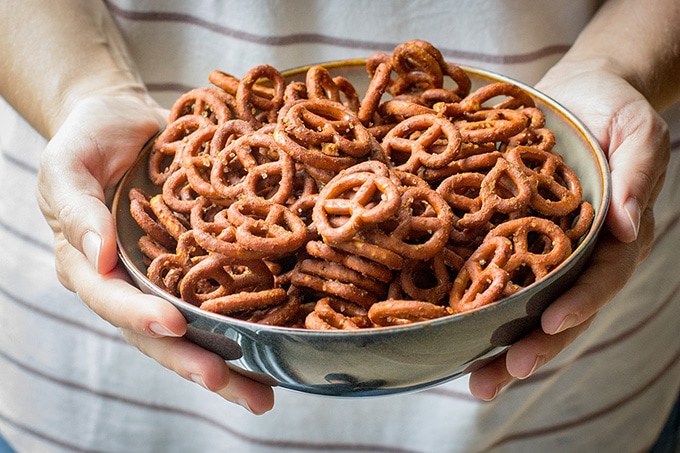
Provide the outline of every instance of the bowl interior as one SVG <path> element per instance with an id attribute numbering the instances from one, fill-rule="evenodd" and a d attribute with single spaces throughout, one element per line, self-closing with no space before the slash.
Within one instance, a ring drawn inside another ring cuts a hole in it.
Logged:
<path id="1" fill-rule="evenodd" d="M 220 355 L 237 371 L 264 382 L 304 392 L 335 396 L 381 395 L 422 389 L 462 375 L 498 353 L 535 327 L 544 308 L 571 284 L 586 264 L 604 220 L 610 196 L 610 178 L 605 157 L 597 143 L 580 121 L 554 101 L 532 88 L 505 77 L 475 68 L 464 67 L 473 81 L 473 89 L 497 80 L 514 83 L 530 93 L 546 117 L 546 126 L 553 131 L 557 143 L 555 149 L 581 179 L 584 199 L 590 201 L 596 211 L 593 226 L 569 258 L 546 278 L 499 302 L 471 312 L 405 326 L 366 329 L 358 331 L 313 331 L 255 324 L 204 311 L 159 289 L 146 276 L 146 267 L 137 242 L 143 233 L 132 218 L 127 194 L 134 186 L 152 194 L 160 192 L 148 179 L 146 165 L 150 143 L 146 146 L 119 185 L 115 194 L 113 208 L 121 260 L 135 282 L 142 290 L 170 301 L 184 314 L 189 324 L 187 338 Z M 369 79 L 362 59 L 323 64 L 334 74 L 348 78 L 361 94 L 367 89 Z M 284 73 L 289 80 L 304 80 L 307 66 Z"/>

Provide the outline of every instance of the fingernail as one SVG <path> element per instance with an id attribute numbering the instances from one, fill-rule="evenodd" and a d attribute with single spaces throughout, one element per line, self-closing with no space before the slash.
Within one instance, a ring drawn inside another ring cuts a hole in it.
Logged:
<path id="1" fill-rule="evenodd" d="M 252 413 L 254 413 L 253 412 L 248 403 L 245 399 L 239 398 L 234 401 L 239 405 L 247 410 Z"/>
<path id="2" fill-rule="evenodd" d="M 149 330 L 156 335 L 166 337 L 176 337 L 180 336 L 161 324 L 157 322 L 153 322 L 149 324 Z"/>
<path id="3" fill-rule="evenodd" d="M 564 317 L 564 318 L 554 333 L 556 334 L 575 326 L 577 323 L 578 319 L 576 315 L 572 314 L 568 314 L 568 315 Z"/>
<path id="4" fill-rule="evenodd" d="M 189 375 L 189 378 L 195 383 L 199 385 L 208 390 L 210 390 L 205 383 L 202 376 L 199 374 L 193 374 L 193 373 Z"/>
<path id="5" fill-rule="evenodd" d="M 517 376 L 520 379 L 525 379 L 531 376 L 546 362 L 546 358 L 542 355 L 537 355 L 536 358 L 532 367 L 528 374 L 522 377 Z"/>
<path id="6" fill-rule="evenodd" d="M 639 205 L 637 201 L 633 198 L 628 198 L 624 204 L 624 208 L 631 224 L 635 239 L 637 238 L 638 234 L 641 215 L 641 210 Z"/>
<path id="7" fill-rule="evenodd" d="M 83 251 L 85 255 L 88 260 L 97 271 L 99 270 L 98 264 L 99 262 L 99 257 L 101 246 L 102 241 L 98 234 L 92 231 L 87 231 L 83 237 L 82 241 L 82 245 Z"/>
<path id="8" fill-rule="evenodd" d="M 491 401 L 497 397 L 503 389 L 509 382 L 510 381 L 505 381 L 498 384 L 495 389 L 493 395 L 489 398 L 483 399 L 486 401 Z"/>

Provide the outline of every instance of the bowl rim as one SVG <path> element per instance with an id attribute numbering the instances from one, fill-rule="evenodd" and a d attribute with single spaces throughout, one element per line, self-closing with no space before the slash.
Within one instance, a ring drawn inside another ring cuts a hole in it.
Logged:
<path id="1" fill-rule="evenodd" d="M 112 209 L 119 258 L 137 283 L 142 283 L 151 293 L 168 301 L 177 307 L 218 323 L 231 325 L 255 332 L 278 332 L 313 337 L 317 336 L 328 338 L 335 336 L 344 337 L 354 335 L 382 336 L 430 326 L 455 322 L 471 316 L 481 316 L 486 312 L 508 304 L 558 279 L 566 273 L 572 262 L 580 258 L 588 243 L 597 240 L 604 223 L 611 199 L 611 174 L 605 154 L 595 137 L 584 123 L 561 104 L 546 94 L 524 83 L 507 76 L 488 70 L 472 66 L 460 64 L 458 66 L 470 75 L 483 78 L 491 82 L 497 81 L 515 84 L 546 105 L 570 124 L 572 129 L 577 130 L 589 147 L 597 163 L 598 173 L 601 179 L 602 189 L 598 192 L 602 199 L 599 205 L 594 207 L 596 211 L 592 224 L 587 233 L 567 258 L 544 278 L 526 287 L 514 294 L 487 305 L 461 313 L 448 315 L 437 319 L 421 321 L 403 325 L 376 327 L 354 330 L 317 330 L 260 324 L 206 311 L 164 291 L 149 280 L 145 273 L 137 267 L 126 251 L 119 232 L 118 212 L 120 208 L 122 189 L 133 174 L 135 169 L 143 163 L 156 136 L 162 132 L 162 128 L 144 144 L 136 159 L 117 184 L 112 202 Z M 345 60 L 336 60 L 299 66 L 281 72 L 284 77 L 288 78 L 305 73 L 311 67 L 320 65 L 329 70 L 360 66 L 365 66 L 366 59 L 358 58 Z"/>

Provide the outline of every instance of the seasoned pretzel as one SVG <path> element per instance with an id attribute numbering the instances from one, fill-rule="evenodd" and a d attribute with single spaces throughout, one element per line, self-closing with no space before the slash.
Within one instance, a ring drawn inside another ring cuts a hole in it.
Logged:
<path id="1" fill-rule="evenodd" d="M 306 288 L 318 294 L 337 297 L 349 301 L 353 302 L 363 307 L 368 308 L 378 300 L 376 296 L 361 288 L 357 287 L 350 283 L 341 282 L 336 280 L 330 280 L 316 275 L 303 272 L 298 268 L 291 275 L 291 284 L 299 288 Z"/>
<path id="2" fill-rule="evenodd" d="M 407 258 L 425 261 L 439 253 L 448 240 L 448 235 L 453 219 L 452 211 L 442 196 L 432 189 L 420 187 L 406 187 L 401 196 L 401 204 L 392 224 L 383 223 L 382 228 L 367 231 L 366 236 L 372 242 Z"/>
<path id="3" fill-rule="evenodd" d="M 323 99 L 297 101 L 290 106 L 278 123 L 274 134 L 277 141 L 295 160 L 318 168 L 337 172 L 356 163 L 358 158 L 364 157 L 373 151 L 374 142 L 368 131 L 360 122 L 354 113 L 339 103 Z"/>
<path id="4" fill-rule="evenodd" d="M 327 280 L 331 280 L 349 284 L 373 294 L 379 297 L 383 296 L 386 291 L 386 285 L 382 282 L 375 280 L 340 263 L 311 258 L 300 260 L 298 270 L 303 273 L 318 276 Z"/>
<path id="5" fill-rule="evenodd" d="M 449 311 L 445 307 L 422 301 L 408 300 L 395 300 L 391 299 L 373 304 L 368 311 L 368 316 L 374 325 L 381 327 L 403 325 L 440 318 L 449 315 Z"/>
<path id="6" fill-rule="evenodd" d="M 448 164 L 456 158 L 461 146 L 461 134 L 449 121 L 432 114 L 424 114 L 415 116 L 402 121 L 397 128 L 393 128 L 382 141 L 382 145 L 387 155 L 395 165 L 397 169 L 413 173 L 417 173 L 421 166 L 432 168 L 441 168 Z"/>
<path id="7" fill-rule="evenodd" d="M 487 238 L 500 237 L 507 238 L 512 242 L 513 252 L 507 262 L 503 265 L 503 269 L 509 274 L 514 290 L 535 282 L 543 278 L 551 271 L 561 264 L 572 253 L 571 241 L 558 225 L 548 219 L 529 216 L 504 222 L 489 232 Z"/>
<path id="8" fill-rule="evenodd" d="M 199 197 L 191 210 L 190 221 L 195 238 L 198 244 L 206 250 L 212 253 L 216 253 L 230 257 L 241 259 L 256 259 L 265 257 L 267 253 L 248 249 L 238 242 L 236 236 L 236 227 L 227 220 L 226 208 L 214 205 L 210 200 L 204 197 Z"/>
<path id="9" fill-rule="evenodd" d="M 135 221 L 153 241 L 167 249 L 173 249 L 176 245 L 176 240 L 163 224 L 158 218 L 151 207 L 148 196 L 140 189 L 133 188 L 129 191 L 130 207 L 130 212 L 132 217 Z"/>
<path id="10" fill-rule="evenodd" d="M 488 223 L 496 212 L 507 214 L 521 212 L 526 209 L 536 189 L 537 180 L 525 173 L 517 166 L 500 157 L 493 168 L 481 181 L 479 193 L 479 209 L 468 212 L 458 221 L 458 226 L 465 228 L 477 228 Z"/>
<path id="11" fill-rule="evenodd" d="M 317 301 L 313 311 L 306 316 L 305 323 L 306 329 L 321 330 L 355 330 L 361 328 L 369 327 L 370 323 L 367 310 L 362 306 L 340 299 L 333 297 L 323 297 Z"/>
<path id="12" fill-rule="evenodd" d="M 369 127 L 376 123 L 376 114 L 382 98 L 388 87 L 391 81 L 390 75 L 392 70 L 390 62 L 381 62 L 371 71 L 369 67 L 371 78 L 367 90 L 363 98 L 360 102 L 360 106 L 357 115 L 359 120 L 364 126 Z M 367 60 L 367 68 L 369 64 Z"/>
<path id="13" fill-rule="evenodd" d="M 347 108 L 354 112 L 358 112 L 360 104 L 358 93 L 352 84 L 345 78 L 340 76 L 332 77 L 326 68 L 317 65 L 309 68 L 306 74 L 306 90 L 308 99 L 326 99 L 344 104 Z"/>
<path id="14" fill-rule="evenodd" d="M 496 82 L 485 85 L 479 88 L 460 101 L 463 111 L 468 112 L 477 112 L 483 108 L 500 109 L 511 109 L 515 110 L 521 107 L 534 107 L 535 105 L 532 97 L 525 91 L 516 85 L 508 82 Z M 503 99 L 498 102 L 490 106 L 483 105 L 493 99 L 499 97 Z"/>
<path id="15" fill-rule="evenodd" d="M 240 79 L 236 95 L 236 110 L 240 118 L 249 122 L 254 128 L 258 128 L 265 123 L 272 123 L 276 122 L 278 111 L 284 103 L 284 94 L 286 83 L 283 77 L 279 71 L 273 67 L 265 64 L 253 67 Z M 254 88 L 255 84 L 264 79 L 268 80 L 273 84 L 273 89 L 271 95 L 257 92 Z M 258 116 L 252 112 L 259 111 L 263 114 Z"/>
<path id="16" fill-rule="evenodd" d="M 453 283 L 448 304 L 454 312 L 461 313 L 487 305 L 497 300 L 501 297 L 510 277 L 508 273 L 504 268 L 513 252 L 512 242 L 507 238 L 498 236 L 486 239 L 466 261 Z"/>
<path id="17" fill-rule="evenodd" d="M 320 192 L 313 210 L 312 217 L 318 231 L 326 241 L 333 244 L 344 241 L 352 237 L 366 224 L 375 224 L 386 220 L 395 214 L 400 204 L 400 196 L 398 188 L 390 178 L 368 171 L 341 173 L 331 180 Z M 332 225 L 331 218 L 337 216 L 343 216 L 347 217 L 346 221 L 338 226 Z"/>
<path id="18" fill-rule="evenodd" d="M 529 120 L 527 116 L 518 111 L 509 109 L 489 109 L 487 110 L 481 110 L 471 113 L 465 115 L 464 119 L 454 120 L 454 123 L 459 130 L 463 141 L 481 144 L 491 142 L 499 142 L 504 141 L 522 131 L 527 127 Z"/>
<path id="19" fill-rule="evenodd" d="M 306 244 L 306 250 L 311 256 L 333 262 L 340 263 L 350 269 L 374 279 L 386 283 L 390 282 L 393 278 L 392 271 L 384 265 L 366 258 L 341 251 L 331 247 L 322 241 L 311 241 Z"/>
<path id="20" fill-rule="evenodd" d="M 161 288 L 177 297 L 181 297 L 180 290 L 180 284 L 184 277 L 189 271 L 193 265 L 194 257 L 199 256 L 205 256 L 204 252 L 196 243 L 192 231 L 186 231 L 179 239 L 175 253 L 167 252 L 158 254 L 150 263 L 147 270 L 147 275 L 152 282 Z"/>
<path id="21" fill-rule="evenodd" d="M 386 248 L 366 241 L 360 238 L 354 237 L 352 239 L 335 244 L 334 247 L 343 251 L 363 257 L 375 262 L 383 265 L 392 270 L 399 270 L 403 267 L 404 258 L 398 254 Z"/>
<path id="22" fill-rule="evenodd" d="M 425 262 L 418 260 L 406 260 L 399 276 L 400 287 L 411 299 L 438 304 L 450 291 L 452 284 L 443 254 L 437 254 L 431 259 Z"/>
<path id="23" fill-rule="evenodd" d="M 517 165 L 527 174 L 535 176 L 538 186 L 531 198 L 531 207 L 546 216 L 559 216 L 566 215 L 578 208 L 582 198 L 582 189 L 578 177 L 559 155 L 547 152 L 537 148 L 526 146 L 517 146 L 507 152 L 507 160 Z"/>
<path id="24" fill-rule="evenodd" d="M 187 115 L 198 115 L 206 118 L 216 124 L 220 124 L 233 118 L 232 112 L 236 106 L 236 101 L 232 95 L 221 90 L 211 87 L 202 87 L 190 90 L 178 98 L 172 106 L 169 115 L 169 122 L 172 122 L 181 117 Z"/>
<path id="25" fill-rule="evenodd" d="M 162 185 L 169 175 L 181 167 L 182 152 L 187 145 L 193 141 L 203 142 L 205 136 L 213 133 L 214 124 L 208 119 L 199 115 L 185 115 L 168 124 L 164 130 L 156 137 L 150 150 L 148 162 L 148 177 L 155 185 Z"/>
<path id="26" fill-rule="evenodd" d="M 185 214 L 189 213 L 195 203 L 197 197 L 200 196 L 189 183 L 185 170 L 182 168 L 179 169 L 170 174 L 163 184 L 162 189 L 162 193 L 163 199 L 168 207 L 174 211 Z"/>
<path id="27" fill-rule="evenodd" d="M 257 197 L 245 197 L 238 200 L 228 208 L 228 221 L 235 226 L 235 236 L 238 243 L 248 250 L 259 252 L 272 257 L 281 256 L 299 249 L 307 240 L 307 227 L 297 215 L 283 205 L 267 201 Z"/>

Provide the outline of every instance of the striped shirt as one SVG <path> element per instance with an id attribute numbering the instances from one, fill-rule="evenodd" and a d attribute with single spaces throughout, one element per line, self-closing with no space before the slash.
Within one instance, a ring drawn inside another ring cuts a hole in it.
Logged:
<path id="1" fill-rule="evenodd" d="M 651 255 L 616 299 L 603 309 L 587 332 L 529 379 L 514 382 L 491 403 L 471 397 L 465 377 L 413 394 L 364 399 L 333 399 L 277 389 L 275 409 L 260 417 L 255 416 L 163 368 L 125 342 L 117 329 L 99 318 L 57 282 L 51 234 L 34 197 L 39 156 L 46 142 L 0 99 L 0 194 L 0 219 L 0 432 L 21 452 L 85 451 L 126 452 L 234 451 L 270 452 L 317 451 L 410 453 L 414 452 L 643 451 L 655 442 L 680 386 L 680 338 L 676 324 L 680 316 L 680 275 L 672 251 L 680 241 L 680 107 L 666 113 L 673 130 L 673 151 L 665 187 L 657 203 L 657 240 Z M 390 51 L 396 44 L 415 37 L 434 43 L 448 60 L 493 70 L 532 84 L 561 57 L 596 10 L 596 1 L 484 0 L 442 1 L 286 1 L 213 2 L 106 0 L 108 8 L 129 44 L 131 53 L 152 95 L 167 107 L 188 88 L 206 85 L 209 71 L 216 68 L 238 75 L 263 62 L 282 69 L 315 62 L 366 56 L 375 51 Z"/>

